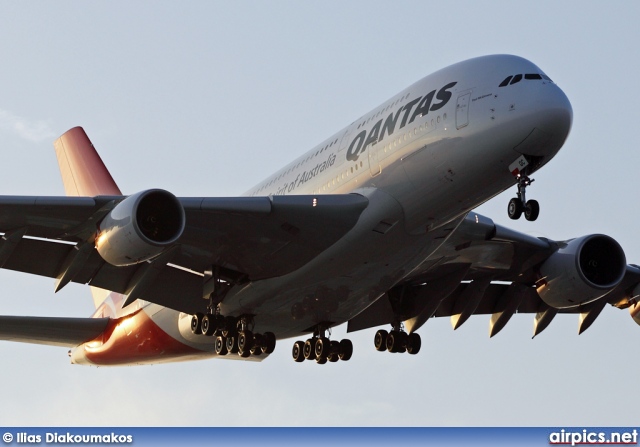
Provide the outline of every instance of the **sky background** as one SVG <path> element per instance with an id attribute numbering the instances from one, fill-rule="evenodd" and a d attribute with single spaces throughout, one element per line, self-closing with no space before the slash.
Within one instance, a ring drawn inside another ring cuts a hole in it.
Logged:
<path id="1" fill-rule="evenodd" d="M 640 2 L 553 1 L 435 2 L 414 1 L 232 2 L 0 2 L 0 193 L 11 195 L 64 195 L 52 141 L 72 126 L 83 126 L 125 194 L 159 186 L 179 196 L 232 196 L 241 194 L 270 174 L 423 76 L 463 59 L 494 53 L 513 53 L 535 62 L 565 91 L 574 108 L 574 126 L 565 147 L 535 178 L 527 194 L 541 203 L 541 215 L 537 222 L 509 221 L 505 208 L 516 187 L 477 209 L 499 223 L 530 234 L 560 240 L 595 233 L 606 233 L 622 243 L 629 263 L 640 263 L 638 187 L 638 99 Z M 373 350 L 373 329 L 350 335 L 356 349 L 351 361 L 325 365 L 293 362 L 290 353 L 293 340 L 280 341 L 274 354 L 260 364 L 214 360 L 142 367 L 99 368 L 70 365 L 66 349 L 0 341 L 0 425 L 260 426 L 337 425 L 373 426 L 634 425 L 639 419 L 635 396 L 640 368 L 640 329 L 626 312 L 608 307 L 590 329 L 578 337 L 576 316 L 558 316 L 547 330 L 532 341 L 533 315 L 515 315 L 503 331 L 489 340 L 487 316 L 474 317 L 454 333 L 448 319 L 430 320 L 420 331 L 424 345 L 418 356 L 384 354 Z M 52 280 L 0 270 L 0 315 L 89 316 L 94 309 L 88 287 L 72 284 L 54 296 Z M 344 338 L 345 326 L 333 330 L 335 339 Z"/>

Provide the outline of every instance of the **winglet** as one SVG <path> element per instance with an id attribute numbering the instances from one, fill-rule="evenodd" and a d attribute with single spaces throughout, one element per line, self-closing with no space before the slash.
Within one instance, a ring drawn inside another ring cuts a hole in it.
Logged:
<path id="1" fill-rule="evenodd" d="M 86 196 L 91 197 L 101 195 L 121 195 L 121 192 L 82 127 L 75 127 L 66 132 L 56 140 L 54 144 L 65 190 L 67 196 Z"/>

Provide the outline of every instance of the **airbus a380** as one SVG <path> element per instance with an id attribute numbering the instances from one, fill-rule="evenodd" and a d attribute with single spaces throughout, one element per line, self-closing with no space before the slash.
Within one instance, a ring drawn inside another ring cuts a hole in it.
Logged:
<path id="1" fill-rule="evenodd" d="M 490 337 L 498 333 L 515 313 L 534 313 L 534 337 L 547 327 L 557 313 L 578 313 L 580 333 L 589 327 L 607 304 L 628 309 L 640 325 L 636 298 L 640 293 L 640 268 L 628 264 L 618 242 L 600 233 L 561 242 L 537 238 L 502 227 L 471 210 L 507 189 L 517 189 L 507 208 L 510 218 L 537 219 L 539 204 L 525 197 L 533 173 L 552 159 L 567 139 L 572 121 L 572 106 L 562 90 L 536 65 L 517 56 L 495 55 L 466 60 L 425 77 L 333 135 L 239 197 L 176 197 L 165 190 L 151 189 L 124 197 L 81 127 L 71 129 L 54 142 L 67 197 L 0 197 L 0 267 L 55 278 L 55 292 L 71 282 L 90 284 L 97 310 L 91 318 L 0 317 L 0 339 L 70 347 L 71 363 L 99 365 L 146 364 L 208 358 L 263 360 L 288 338 L 294 361 L 314 360 L 319 364 L 349 359 L 354 352 L 350 340 L 330 340 L 331 328 L 346 323 L 348 332 L 381 326 L 372 344 L 380 351 L 417 353 L 422 343 L 416 331 L 432 317 L 449 316 L 455 329 L 476 313 L 490 315 Z"/>

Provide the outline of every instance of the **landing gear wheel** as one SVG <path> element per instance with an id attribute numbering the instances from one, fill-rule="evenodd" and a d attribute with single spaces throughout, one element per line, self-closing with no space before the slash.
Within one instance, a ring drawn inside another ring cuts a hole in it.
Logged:
<path id="1" fill-rule="evenodd" d="M 317 357 L 316 359 L 316 363 L 321 364 L 326 364 L 327 362 L 327 358 L 325 357 Z"/>
<path id="2" fill-rule="evenodd" d="M 262 355 L 263 351 L 263 349 L 262 347 L 258 345 L 254 345 L 250 350 L 251 355 L 258 356 Z"/>
<path id="3" fill-rule="evenodd" d="M 331 350 L 330 348 L 330 353 L 328 357 L 328 361 L 332 363 L 339 361 L 340 346 L 340 342 L 333 340 L 330 342 Z"/>
<path id="4" fill-rule="evenodd" d="M 202 334 L 202 320 L 204 316 L 205 315 L 201 313 L 197 313 L 192 316 L 191 323 L 191 329 L 194 334 L 198 335 Z"/>
<path id="5" fill-rule="evenodd" d="M 245 353 L 250 353 L 250 349 L 253 347 L 253 333 L 250 331 L 242 331 L 238 333 L 238 350 L 241 355 Z"/>
<path id="6" fill-rule="evenodd" d="M 266 354 L 271 354 L 275 350 L 276 342 L 276 338 L 274 333 L 272 332 L 267 332 L 263 334 L 263 352 Z"/>
<path id="7" fill-rule="evenodd" d="M 385 330 L 378 330 L 375 335 L 374 340 L 375 349 L 381 352 L 386 350 L 387 349 L 386 345 L 388 334 L 389 333 Z"/>
<path id="8" fill-rule="evenodd" d="M 524 210 L 522 202 L 519 198 L 513 198 L 509 201 L 508 208 L 508 216 L 513 220 L 518 220 L 521 216 Z"/>
<path id="9" fill-rule="evenodd" d="M 229 352 L 228 351 L 226 344 L 226 337 L 222 336 L 218 336 L 216 337 L 215 346 L 215 351 L 217 355 L 225 355 Z"/>
<path id="10" fill-rule="evenodd" d="M 421 346 L 421 337 L 416 333 L 411 333 L 408 337 L 406 349 L 408 353 L 413 355 L 417 354 L 420 350 Z"/>
<path id="11" fill-rule="evenodd" d="M 238 353 L 239 351 L 237 341 L 237 336 L 230 335 L 226 337 L 226 347 L 228 352 L 233 353 Z"/>
<path id="12" fill-rule="evenodd" d="M 331 341 L 325 337 L 321 337 L 316 340 L 315 346 L 315 355 L 317 359 L 322 357 L 327 358 L 330 353 Z"/>
<path id="13" fill-rule="evenodd" d="M 394 330 L 389 333 L 386 340 L 386 349 L 390 352 L 394 353 L 398 352 L 397 349 L 399 342 L 398 344 L 398 339 L 399 331 Z"/>
<path id="14" fill-rule="evenodd" d="M 263 334 L 255 333 L 253 336 L 252 349 L 256 347 L 258 347 L 262 348 L 264 345 L 264 338 Z"/>
<path id="15" fill-rule="evenodd" d="M 526 203 L 524 211 L 525 219 L 529 221 L 534 221 L 538 218 L 540 210 L 539 203 L 535 200 L 530 200 L 526 202 Z"/>
<path id="16" fill-rule="evenodd" d="M 353 352 L 353 346 L 352 342 L 348 339 L 344 339 L 340 341 L 340 349 L 339 358 L 344 361 L 348 361 L 352 356 Z"/>
<path id="17" fill-rule="evenodd" d="M 311 360 L 315 358 L 315 344 L 317 339 L 315 337 L 310 339 L 306 340 L 303 351 L 304 358 L 307 360 Z"/>
<path id="18" fill-rule="evenodd" d="M 297 362 L 303 362 L 305 359 L 304 353 L 305 343 L 304 341 L 296 341 L 293 346 L 292 353 L 293 359 Z"/>
<path id="19" fill-rule="evenodd" d="M 215 323 L 214 316 L 210 314 L 206 314 L 202 319 L 201 326 L 202 335 L 203 334 L 207 336 L 211 336 L 215 333 L 216 329 Z"/>

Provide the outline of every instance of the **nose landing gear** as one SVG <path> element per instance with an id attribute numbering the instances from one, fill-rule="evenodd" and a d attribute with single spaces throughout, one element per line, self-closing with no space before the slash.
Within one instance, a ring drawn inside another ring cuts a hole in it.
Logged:
<path id="1" fill-rule="evenodd" d="M 513 220 L 518 220 L 524 212 L 525 220 L 534 221 L 538 218 L 540 209 L 538 202 L 535 200 L 526 201 L 526 187 L 533 183 L 535 179 L 531 179 L 527 176 L 518 174 L 517 179 L 517 189 L 518 187 L 517 197 L 510 200 L 508 206 L 508 216 Z"/>

